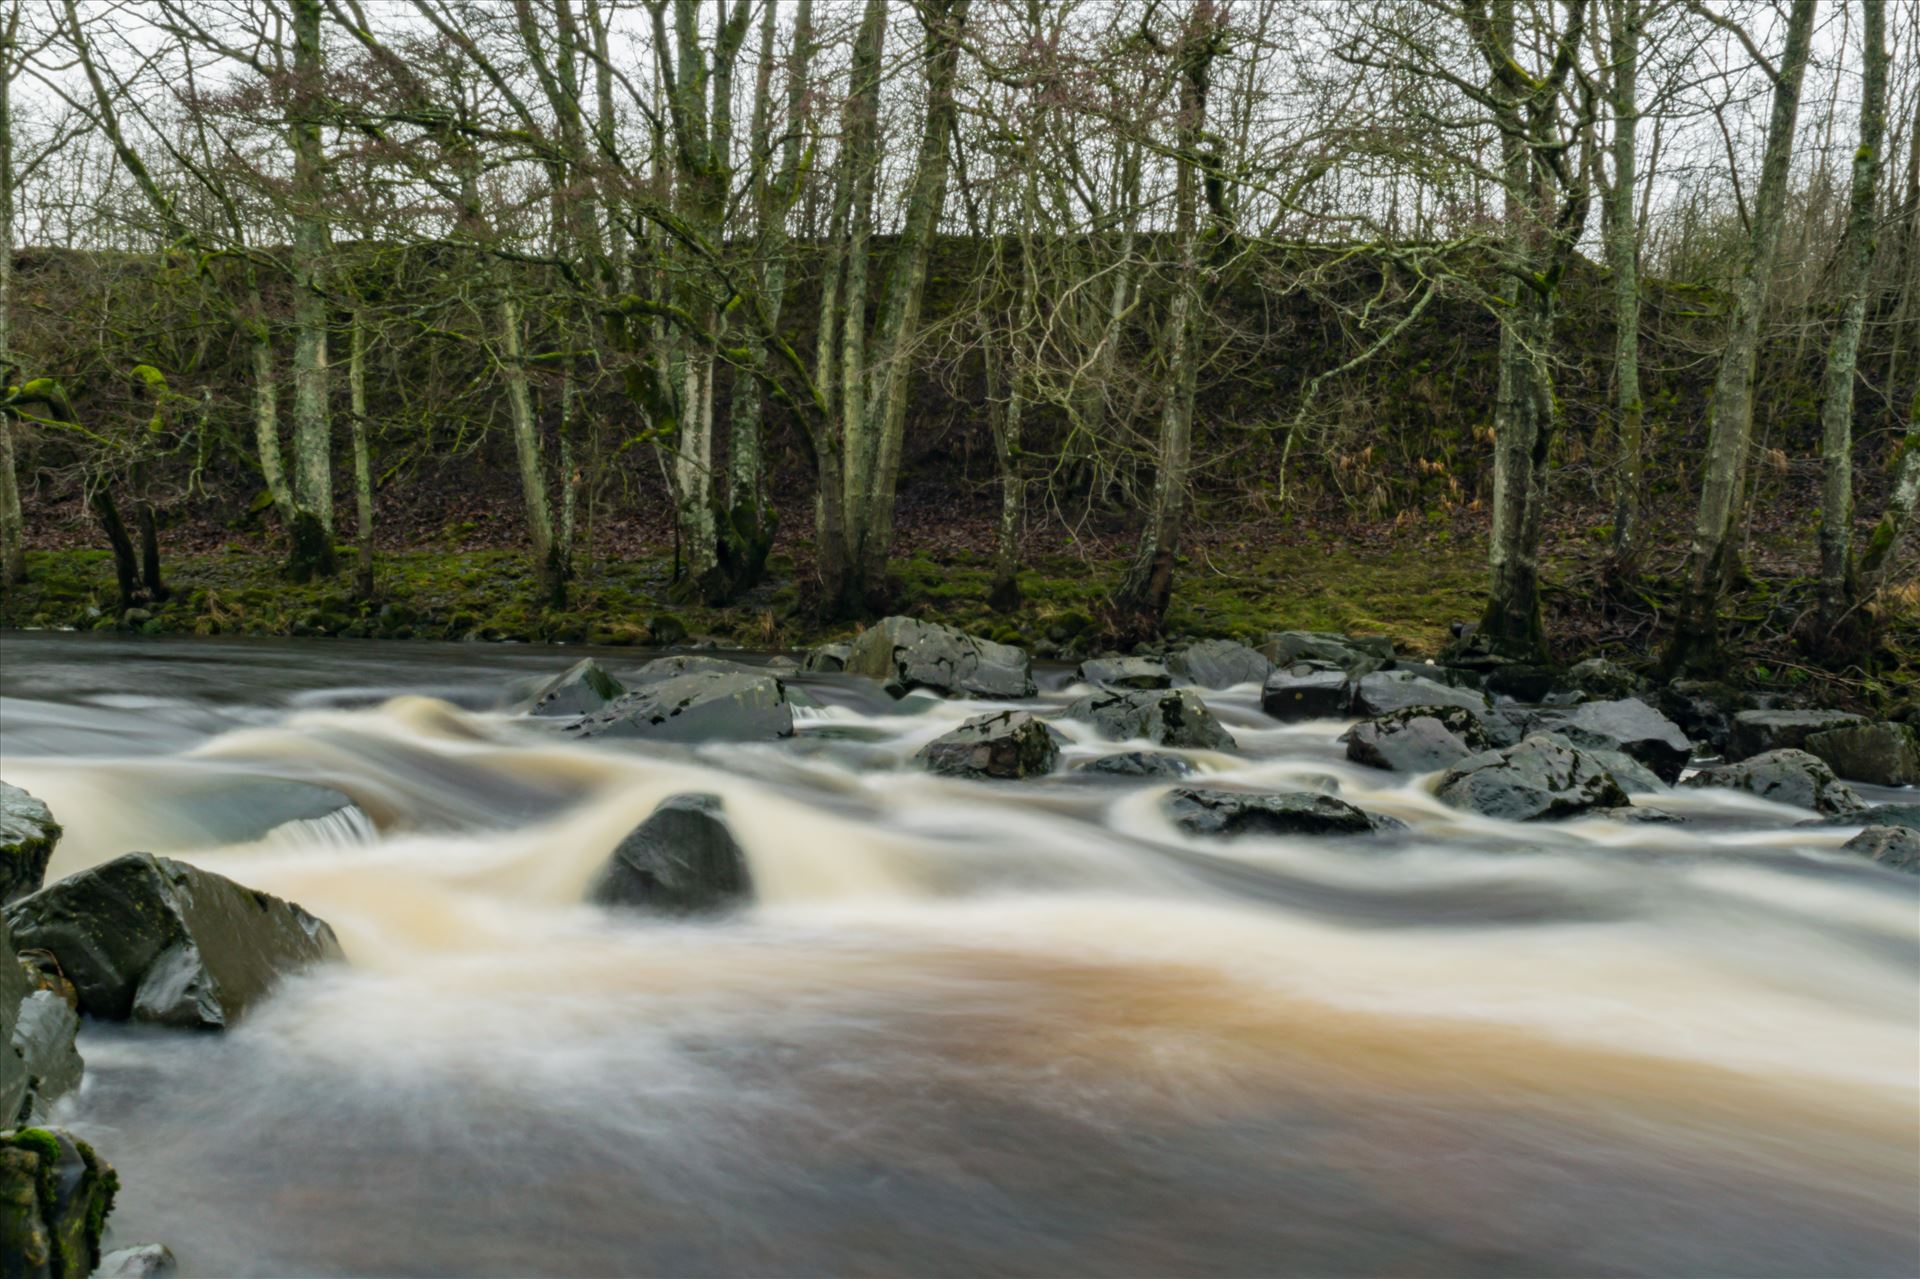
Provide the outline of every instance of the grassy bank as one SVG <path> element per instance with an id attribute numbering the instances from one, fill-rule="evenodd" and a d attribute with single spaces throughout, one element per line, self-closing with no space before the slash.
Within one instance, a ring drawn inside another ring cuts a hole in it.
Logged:
<path id="1" fill-rule="evenodd" d="M 849 634 L 852 626 L 820 626 L 806 616 L 792 560 L 776 556 L 773 578 L 735 607 L 714 609 L 676 602 L 670 590 L 670 560 L 643 559 L 602 562 L 581 577 L 566 610 L 539 609 L 528 557 L 512 551 L 422 549 L 379 556 L 375 599 L 353 601 L 345 577 L 301 586 L 283 580 L 272 557 L 239 550 L 173 556 L 165 568 L 171 598 L 120 617 L 110 560 L 104 551 L 64 550 L 29 553 L 29 582 L 0 592 L 0 627 L 134 630 L 150 634 L 333 635 L 352 637 L 559 641 L 607 645 L 676 643 L 695 637 L 760 648 L 796 648 Z M 1167 624 L 1174 635 L 1255 638 L 1278 628 L 1389 634 L 1406 651 L 1431 654 L 1447 638 L 1449 622 L 1476 614 L 1484 571 L 1478 547 L 1423 546 L 1376 549 L 1304 547 L 1206 553 L 1187 565 Z M 1095 622 L 1122 570 L 1121 563 L 1060 555 L 1038 558 L 1021 577 L 1025 603 L 1012 614 L 995 613 L 985 604 L 992 568 L 984 556 L 919 553 L 897 561 L 901 610 L 1028 646 L 1081 648 L 1095 640 Z"/>

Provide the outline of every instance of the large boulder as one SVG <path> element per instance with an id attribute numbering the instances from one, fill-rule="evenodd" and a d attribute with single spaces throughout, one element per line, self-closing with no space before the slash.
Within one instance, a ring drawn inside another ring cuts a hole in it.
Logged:
<path id="1" fill-rule="evenodd" d="M 9 1279 L 88 1279 L 102 1262 L 100 1240 L 119 1188 L 114 1170 L 87 1143 L 61 1129 L 27 1127 L 0 1132 L 0 1274 Z"/>
<path id="2" fill-rule="evenodd" d="M 800 664 L 800 672 L 808 674 L 835 673 L 843 671 L 852 651 L 852 645 L 845 643 L 829 643 L 815 648 L 806 653 Z"/>
<path id="3" fill-rule="evenodd" d="M 915 756 L 929 771 L 943 775 L 985 779 L 1011 780 L 1050 773 L 1057 763 L 1059 753 L 1053 730 L 1027 712 L 1006 710 L 975 717 L 924 746 Z"/>
<path id="4" fill-rule="evenodd" d="M 1842 845 L 1843 850 L 1861 855 L 1889 868 L 1920 875 L 1920 832 L 1900 826 L 1876 826 L 1865 829 Z"/>
<path id="5" fill-rule="evenodd" d="M 1270 716 L 1288 722 L 1346 717 L 1349 713 L 1352 699 L 1352 685 L 1345 671 L 1334 665 L 1315 662 L 1302 662 L 1274 671 L 1266 680 L 1262 689 L 1262 708 Z"/>
<path id="6" fill-rule="evenodd" d="M 1514 746 L 1473 755 L 1450 768 L 1439 784 L 1436 796 L 1449 806 L 1504 820 L 1521 821 L 1567 818 L 1594 810 L 1628 805 L 1627 793 L 1599 759 L 1564 739 L 1548 734 L 1532 734 Z"/>
<path id="7" fill-rule="evenodd" d="M 67 878 L 6 908 L 15 946 L 51 951 L 77 992 L 81 1012 L 101 1019 L 151 1022 L 170 1026 L 221 1029 L 232 1024 L 283 976 L 343 955 L 330 926 L 297 906 L 199 868 L 148 853 L 132 853 Z"/>
<path id="8" fill-rule="evenodd" d="M 1102 736 L 1116 741 L 1143 739 L 1157 745 L 1184 748 L 1234 749 L 1235 741 L 1194 692 L 1184 689 L 1094 693 L 1073 702 L 1063 712 L 1066 717 L 1091 723 Z"/>
<path id="9" fill-rule="evenodd" d="M 745 671 L 697 670 L 645 684 L 571 726 L 569 731 L 583 738 L 632 738 L 677 742 L 760 740 L 793 735 L 793 714 L 784 683 L 772 675 Z"/>
<path id="10" fill-rule="evenodd" d="M 1404 828 L 1397 820 L 1368 812 L 1332 796 L 1314 792 L 1260 793 L 1184 786 L 1171 791 L 1163 802 L 1164 810 L 1179 828 L 1190 834 L 1212 837 L 1323 835 L 1356 835 Z"/>
<path id="11" fill-rule="evenodd" d="M 0 781 L 0 904 L 16 900 L 40 889 L 47 864 L 63 832 L 44 802 L 22 789 Z"/>
<path id="12" fill-rule="evenodd" d="M 1822 759 L 1843 779 L 1880 786 L 1903 786 L 1920 785 L 1920 731 L 1905 723 L 1880 722 L 1845 726 L 1813 733 L 1806 736 L 1804 749 Z"/>
<path id="13" fill-rule="evenodd" d="M 73 1007 L 51 982 L 42 983 L 16 955 L 4 917 L 0 915 L 0 1128 L 30 1120 L 80 1083 L 83 1064 L 74 1044 L 79 1022 Z"/>
<path id="14" fill-rule="evenodd" d="M 1191 776 L 1196 770 L 1192 762 L 1181 755 L 1159 752 L 1133 751 L 1102 756 L 1082 764 L 1075 770 L 1075 774 L 1120 779 L 1177 778 Z"/>
<path id="15" fill-rule="evenodd" d="M 1456 706 L 1422 706 L 1405 708 L 1356 725 L 1343 736 L 1348 759 L 1361 764 L 1400 772 L 1425 773 L 1447 768 L 1469 756 L 1494 747 L 1479 719 L 1471 710 Z"/>
<path id="16" fill-rule="evenodd" d="M 1807 808 L 1829 816 L 1860 813 L 1869 807 L 1852 788 L 1837 779 L 1829 765 L 1803 750 L 1783 749 L 1763 753 L 1743 760 L 1706 769 L 1688 778 L 1685 784 L 1690 787 L 1721 787 L 1741 790 L 1772 801 Z"/>
<path id="17" fill-rule="evenodd" d="M 844 669 L 881 681 L 897 698 L 918 687 L 940 694 L 996 699 L 1033 697 L 1035 691 L 1029 657 L 1023 649 L 971 636 L 952 627 L 896 616 L 883 619 L 854 639 Z"/>
<path id="18" fill-rule="evenodd" d="M 1725 752 L 1729 760 L 1740 760 L 1781 749 L 1804 749 L 1808 738 L 1813 734 L 1865 723 L 1864 717 L 1853 713 L 1829 710 L 1743 710 L 1734 714 Z"/>
<path id="19" fill-rule="evenodd" d="M 1282 631 L 1271 633 L 1259 652 L 1278 669 L 1303 661 L 1327 662 L 1356 676 L 1378 670 L 1394 661 L 1395 653 L 1391 640 L 1384 636 L 1355 637 L 1329 632 Z"/>
<path id="20" fill-rule="evenodd" d="M 1078 680 L 1105 688 L 1145 690 L 1169 688 L 1173 679 L 1165 664 L 1156 658 L 1136 657 L 1091 658 L 1079 664 L 1076 673 Z"/>
<path id="21" fill-rule="evenodd" d="M 1721 682 L 1678 678 L 1654 693 L 1654 701 L 1658 709 L 1674 721 L 1689 738 L 1716 754 L 1728 754 L 1734 716 L 1752 705 L 1750 697 L 1742 691 Z"/>
<path id="22" fill-rule="evenodd" d="M 521 705 L 525 714 L 542 717 L 577 717 L 600 709 L 624 694 L 625 688 L 594 659 L 586 658 L 536 688 Z"/>
<path id="23" fill-rule="evenodd" d="M 1617 751 L 1646 766 L 1665 783 L 1676 782 L 1691 756 L 1693 745 L 1678 725 L 1638 698 L 1586 702 L 1572 707 L 1543 709 L 1526 715 L 1527 731 L 1560 734 L 1578 746 L 1596 751 Z"/>
<path id="24" fill-rule="evenodd" d="M 761 669 L 731 660 L 704 654 L 678 654 L 651 660 L 631 672 L 628 678 L 636 688 L 669 680 L 693 673 L 711 673 L 753 676 L 768 673 Z"/>
<path id="25" fill-rule="evenodd" d="M 1370 718 L 1413 707 L 1453 706 L 1484 713 L 1491 707 L 1487 697 L 1476 689 L 1451 686 L 1408 670 L 1396 669 L 1365 674 L 1354 682 L 1350 713 Z"/>
<path id="26" fill-rule="evenodd" d="M 1173 653 L 1168 659 L 1168 667 L 1175 674 L 1201 687 L 1222 689 L 1248 683 L 1261 684 L 1274 672 L 1274 665 L 1262 653 L 1235 641 L 1215 639 L 1199 641 Z"/>
<path id="27" fill-rule="evenodd" d="M 619 843 L 588 892 L 588 899 L 598 904 L 640 908 L 670 914 L 708 913 L 727 908 L 752 896 L 746 856 L 727 825 L 721 800 L 713 794 L 689 793 L 669 797 Z"/>

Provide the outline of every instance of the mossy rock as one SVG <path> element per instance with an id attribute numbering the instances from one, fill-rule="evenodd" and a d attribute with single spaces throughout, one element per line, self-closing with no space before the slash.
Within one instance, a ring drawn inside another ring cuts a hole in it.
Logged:
<path id="1" fill-rule="evenodd" d="M 0 1273 L 12 1279 L 87 1279 L 101 1263 L 101 1238 L 119 1188 L 117 1173 L 85 1142 L 60 1129 L 24 1128 L 0 1133 Z"/>

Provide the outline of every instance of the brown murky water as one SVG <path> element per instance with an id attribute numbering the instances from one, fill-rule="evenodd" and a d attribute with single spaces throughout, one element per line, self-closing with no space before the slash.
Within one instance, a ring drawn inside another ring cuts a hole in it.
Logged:
<path id="1" fill-rule="evenodd" d="M 69 825 L 55 874 L 137 847 L 170 853 L 299 901 L 334 924 L 354 963 L 290 983 L 222 1038 L 87 1026 L 88 1084 L 65 1112 L 123 1171 L 119 1239 L 169 1241 L 193 1274 L 1346 1275 L 1909 1275 L 1920 1271 L 1920 900 L 1915 880 L 1843 859 L 1844 828 L 1796 829 L 1802 813 L 1712 791 L 1660 797 L 1687 825 L 1510 827 L 1444 810 L 1412 779 L 1348 766 L 1330 724 L 1280 727 L 1259 716 L 1251 689 L 1208 696 L 1245 751 L 1195 756 L 1213 782 L 1276 786 L 1320 779 L 1413 827 L 1392 841 L 1190 841 L 1159 818 L 1156 786 L 1091 785 L 1069 778 L 989 789 L 918 774 L 906 757 L 979 704 L 885 703 L 851 683 L 823 682 L 794 742 L 646 750 L 575 744 L 497 713 L 519 681 L 565 666 L 579 651 L 329 643 L 225 644 L 10 635 L 0 638 L 0 763 Z M 704 924 L 619 917 L 581 904 L 582 889 L 615 842 L 663 796 L 696 788 L 723 795 L 761 895 L 751 911 Z M 314 817 L 291 780 L 337 787 L 358 809 Z"/>

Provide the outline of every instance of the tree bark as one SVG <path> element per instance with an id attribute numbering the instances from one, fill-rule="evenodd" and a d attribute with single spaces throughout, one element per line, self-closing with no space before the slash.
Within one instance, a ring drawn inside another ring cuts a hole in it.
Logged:
<path id="1" fill-rule="evenodd" d="M 335 572 L 327 349 L 328 305 L 326 300 L 328 241 L 323 147 L 319 122 L 324 91 L 320 0 L 292 0 L 295 82 L 288 133 L 293 157 L 293 240 L 291 260 L 293 279 L 293 429 L 296 455 L 293 548 L 288 571 L 297 581 Z"/>
<path id="2" fill-rule="evenodd" d="M 19 10 L 9 11 L 0 49 L 0 394 L 19 378 L 11 347 L 11 326 L 14 184 L 11 88 L 17 52 L 16 36 Z M 0 413 L 0 585 L 24 582 L 27 578 L 24 543 L 24 529 L 16 470 L 17 462 L 14 438 L 15 423 L 11 414 Z"/>
<path id="3" fill-rule="evenodd" d="M 1752 427 L 1754 379 L 1761 317 L 1776 254 L 1788 180 L 1802 83 L 1810 51 L 1816 0 L 1794 0 L 1781 64 L 1774 80 L 1771 111 L 1760 182 L 1753 205 L 1746 269 L 1733 290 L 1734 307 L 1727 343 L 1719 364 L 1709 412 L 1709 438 L 1702 479 L 1702 493 L 1687 559 L 1683 594 L 1664 664 L 1668 671 L 1716 668 L 1720 657 L 1719 605 L 1726 573 L 1733 518 Z"/>
<path id="4" fill-rule="evenodd" d="M 348 374 L 351 442 L 353 458 L 356 511 L 354 597 L 363 600 L 372 599 L 375 593 L 373 547 L 374 519 L 365 376 L 366 324 L 364 314 L 355 312 L 350 337 Z"/>
<path id="5" fill-rule="evenodd" d="M 565 579 L 559 572 L 553 521 L 547 488 L 546 465 L 526 369 L 519 307 L 509 298 L 503 297 L 496 308 L 502 375 L 504 381 L 535 574 L 541 601 L 552 607 L 565 607 Z"/>
<path id="6" fill-rule="evenodd" d="M 1638 275 L 1639 235 L 1634 211 L 1637 180 L 1638 71 L 1644 15 L 1641 0 L 1606 0 L 1608 20 L 1608 50 L 1612 66 L 1608 94 L 1614 117 L 1612 184 L 1604 192 L 1603 223 L 1612 284 L 1615 325 L 1616 474 L 1615 515 L 1612 543 L 1612 571 L 1618 580 L 1629 581 L 1636 577 L 1641 554 L 1644 411 L 1639 373 L 1640 296 Z"/>

